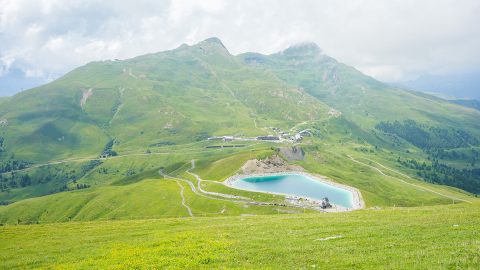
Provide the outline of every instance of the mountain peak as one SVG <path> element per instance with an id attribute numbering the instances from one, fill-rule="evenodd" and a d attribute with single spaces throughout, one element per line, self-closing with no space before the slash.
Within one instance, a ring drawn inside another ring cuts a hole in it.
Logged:
<path id="1" fill-rule="evenodd" d="M 219 38 L 215 37 L 211 37 L 202 41 L 195 45 L 195 46 L 212 51 L 221 51 L 221 52 L 229 54 L 228 50 L 224 45 Z"/>
<path id="2" fill-rule="evenodd" d="M 219 38 L 215 37 L 212 37 L 205 39 L 203 42 L 215 43 L 223 46 L 223 44 Z"/>
<path id="3" fill-rule="evenodd" d="M 226 48 L 220 39 L 216 37 L 211 37 L 209 38 L 208 38 L 199 43 L 200 44 L 207 44 L 218 45 L 224 48 L 225 50 Z"/>
<path id="4" fill-rule="evenodd" d="M 303 43 L 298 43 L 293 45 L 282 51 L 282 54 L 289 55 L 295 55 L 295 56 L 316 54 L 320 54 L 322 51 L 318 45 L 316 43 L 312 42 L 301 42 Z"/>

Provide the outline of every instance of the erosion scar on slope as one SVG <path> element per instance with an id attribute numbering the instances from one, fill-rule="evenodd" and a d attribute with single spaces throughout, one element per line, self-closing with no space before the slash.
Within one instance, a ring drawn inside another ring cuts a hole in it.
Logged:
<path id="1" fill-rule="evenodd" d="M 81 108 L 84 109 L 84 107 L 88 98 L 92 96 L 93 92 L 93 88 L 89 88 L 88 90 L 83 90 L 83 95 L 81 100 L 80 103 Z"/>
<path id="2" fill-rule="evenodd" d="M 118 106 L 116 107 L 113 115 L 109 122 L 109 125 L 111 125 L 113 121 L 116 117 L 120 110 L 123 105 L 123 96 L 125 89 L 125 88 L 120 87 L 119 89 L 119 93 Z"/>

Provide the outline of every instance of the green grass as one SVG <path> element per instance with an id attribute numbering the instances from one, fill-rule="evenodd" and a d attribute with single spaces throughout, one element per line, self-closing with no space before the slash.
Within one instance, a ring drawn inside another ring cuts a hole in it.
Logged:
<path id="1" fill-rule="evenodd" d="M 77 220 L 128 219 L 171 217 L 187 216 L 185 208 L 181 204 L 179 189 L 176 183 L 173 182 L 156 179 L 154 180 L 145 180 L 141 182 L 125 186 L 109 186 L 90 189 L 59 193 L 53 195 L 25 200 L 0 208 L 0 223 L 6 223 L 10 224 L 21 223 L 40 223 L 73 221 Z"/>
<path id="2" fill-rule="evenodd" d="M 80 190 L 59 193 L 47 196 L 23 200 L 6 206 L 0 206 L 0 224 L 27 224 L 78 221 L 157 218 L 168 217 L 188 217 L 186 209 L 181 203 L 180 188 L 174 179 L 159 179 L 161 177 L 147 170 L 142 176 L 154 176 L 158 179 L 140 179 L 133 177 L 125 178 L 125 181 L 112 186 L 109 185 Z M 240 202 L 234 202 L 220 198 L 208 198 L 193 193 L 186 183 L 179 181 L 184 187 L 184 194 L 186 203 L 192 210 L 195 216 L 218 216 L 247 214 L 252 215 L 260 215 L 277 213 L 277 206 L 261 206 L 251 205 Z M 271 199 L 266 201 L 279 201 L 280 196 L 270 197 L 265 195 L 262 199 Z M 295 208 L 279 207 L 287 211 L 299 211 Z M 132 183 L 125 183 L 131 179 Z"/>
<path id="3" fill-rule="evenodd" d="M 173 155 L 150 155 L 108 159 L 81 179 L 78 183 L 88 183 L 94 185 L 89 189 L 55 194 L 42 197 L 24 200 L 0 208 L 0 223 L 14 224 L 19 223 L 45 223 L 74 220 L 82 221 L 89 220 L 169 217 L 185 215 L 185 209 L 181 204 L 178 185 L 170 180 L 162 180 L 158 172 L 161 166 L 170 175 L 187 179 L 197 186 L 197 180 L 185 171 L 191 168 L 190 160 L 195 159 L 198 167 L 195 171 L 204 179 L 220 181 L 231 175 L 235 174 L 246 160 L 264 157 L 273 153 L 269 145 L 257 145 L 250 149 L 224 149 L 212 150 L 195 152 L 195 148 L 190 148 L 190 155 L 186 155 L 182 150 Z M 359 189 L 368 207 L 447 205 L 453 200 L 444 196 L 451 196 L 474 202 L 479 200 L 470 194 L 454 188 L 426 183 L 420 180 L 407 178 L 369 162 L 367 158 L 378 161 L 385 166 L 401 171 L 395 164 L 391 155 L 382 151 L 367 154 L 352 150 L 349 146 L 333 148 L 316 144 L 314 148 L 309 148 L 307 139 L 305 145 L 306 153 L 305 160 L 296 162 L 312 173 L 317 173 L 328 177 L 334 181 L 354 187 Z M 187 202 L 196 216 L 214 216 L 250 214 L 270 214 L 275 212 L 272 207 L 247 207 L 241 203 L 210 199 L 193 194 L 188 186 L 181 182 L 185 189 L 184 194 Z M 207 191 L 243 196 L 257 201 L 283 203 L 283 197 L 262 193 L 234 189 L 218 183 L 205 181 L 201 187 Z M 359 161 L 382 170 L 386 176 L 365 165 L 355 163 L 348 158 L 347 154 L 354 156 Z M 135 174 L 125 176 L 131 170 L 135 170 Z M 139 215 L 138 208 L 142 210 Z M 107 174 L 101 172 L 107 170 Z M 412 186 L 406 183 L 418 185 Z"/>
<path id="4" fill-rule="evenodd" d="M 56 159 L 100 154 L 104 145 L 112 138 L 116 139 L 114 150 L 121 153 L 140 149 L 145 150 L 156 143 L 187 144 L 214 135 L 237 135 L 242 134 L 247 136 L 264 135 L 263 126 L 276 125 L 287 127 L 306 119 L 325 119 L 327 106 L 318 100 L 280 80 L 267 70 L 260 72 L 245 65 L 239 60 L 225 52 L 217 45 L 204 42 L 198 45 L 122 61 L 106 61 L 87 64 L 46 85 L 20 93 L 0 103 L 0 112 L 9 124 L 0 128 L 7 150 L 20 158 L 36 162 L 43 162 Z M 91 96 L 81 105 L 82 96 L 91 88 Z M 200 47 L 211 52 L 207 55 L 200 52 Z M 255 128 L 255 120 L 263 124 Z"/>
<path id="5" fill-rule="evenodd" d="M 121 157 L 111 158 L 76 182 L 93 186 L 108 185 L 112 183 L 133 183 L 149 177 L 146 172 L 162 167 L 168 168 L 181 163 L 186 164 L 192 159 L 197 160 L 197 173 L 205 179 L 220 181 L 235 173 L 246 160 L 272 154 L 268 147 L 278 145 L 265 143 L 258 146 L 253 142 L 240 142 L 247 146 L 243 149 L 205 149 L 206 146 L 219 143 L 205 140 L 207 136 L 220 135 L 250 136 L 273 134 L 272 125 L 289 131 L 293 127 L 314 129 L 318 139 L 311 144 L 328 143 L 330 151 L 344 151 L 345 145 L 353 142 L 370 147 L 378 146 L 399 154 L 413 146 L 405 142 L 397 145 L 384 136 L 373 133 L 373 127 L 381 121 L 413 119 L 421 123 L 441 127 L 455 126 L 476 136 L 480 136 L 479 112 L 462 107 L 440 99 L 392 88 L 326 56 L 309 49 L 266 56 L 257 54 L 231 55 L 218 43 L 206 41 L 193 46 L 183 46 L 174 50 L 141 56 L 123 61 L 104 61 L 87 64 L 46 85 L 19 93 L 0 102 L 0 115 L 9 123 L 0 127 L 0 135 L 4 140 L 0 157 L 0 162 L 13 155 L 18 159 L 40 164 L 64 159 L 97 158 L 108 141 L 115 139 L 114 149 Z M 337 181 L 360 188 L 364 193 L 369 205 L 413 205 L 445 203 L 443 199 L 413 190 L 407 190 L 394 179 L 382 178 L 359 166 L 351 165 L 343 156 L 336 156 L 322 164 L 309 157 L 301 165 L 314 172 L 323 173 Z M 11 185 L 10 193 L 2 192 L 0 200 L 15 201 L 58 191 L 63 185 L 74 186 L 73 179 L 40 185 L 18 189 Z M 328 116 L 330 107 L 342 111 L 342 116 L 338 118 Z M 426 158 L 416 148 L 406 158 Z M 81 106 L 82 96 L 89 88 L 92 94 Z M 254 65 L 247 61 L 249 56 L 261 61 Z M 465 167 L 467 162 L 455 162 L 456 167 Z M 153 152 L 151 156 L 140 156 L 148 151 Z M 355 177 L 359 171 L 365 176 Z M 182 166 L 178 173 L 188 169 Z"/>
<path id="6" fill-rule="evenodd" d="M 146 268 L 169 268 L 210 269 L 214 268 L 313 269 L 477 269 L 480 262 L 480 204 L 463 205 L 411 208 L 394 208 L 372 211 L 358 211 L 346 213 L 201 218 L 95 222 L 0 227 L 0 268 L 9 269 L 42 268 L 71 269 L 113 268 L 117 269 Z M 342 237 L 324 241 L 316 240 L 333 236 Z"/>
<path id="7" fill-rule="evenodd" d="M 277 195 L 259 192 L 253 192 L 242 190 L 237 189 L 226 186 L 221 183 L 213 182 L 202 182 L 202 188 L 207 191 L 241 196 L 245 197 L 250 198 L 256 201 L 267 202 L 271 202 L 284 203 L 284 196 Z"/>
<path id="8" fill-rule="evenodd" d="M 201 160 L 200 162 L 196 162 L 196 168 L 192 171 L 198 174 L 202 179 L 207 180 L 211 180 L 222 181 L 229 177 L 237 172 L 246 161 L 253 159 L 263 159 L 268 156 L 272 155 L 275 152 L 271 149 L 267 149 L 262 151 L 255 151 L 247 152 L 235 155 L 222 159 L 213 161 L 211 160 Z"/>
<path id="9" fill-rule="evenodd" d="M 90 63 L 71 72 L 56 81 L 2 100 L 0 104 L 0 112 L 9 124 L 0 128 L 8 152 L 20 158 L 35 162 L 42 162 L 62 158 L 98 155 L 107 141 L 113 137 L 118 141 L 113 150 L 123 153 L 140 149 L 144 151 L 157 143 L 189 144 L 206 135 L 264 135 L 268 132 L 264 127 L 275 126 L 287 129 L 305 121 L 327 122 L 329 118 L 327 114 L 330 106 L 343 112 L 346 120 L 339 125 L 348 129 L 363 128 L 364 136 L 379 121 L 410 119 L 442 126 L 456 126 L 479 135 L 480 125 L 476 124 L 479 113 L 448 102 L 389 87 L 359 72 L 328 57 L 301 53 L 297 56 L 278 54 L 268 56 L 254 55 L 264 60 L 261 65 L 250 65 L 244 61 L 250 54 L 234 57 L 217 44 L 203 42 L 194 46 L 186 46 L 170 51 L 147 55 L 123 61 L 106 61 Z M 83 94 L 88 89 L 93 89 L 84 106 L 80 106 Z"/>
<path id="10" fill-rule="evenodd" d="M 199 164 L 208 164 L 213 160 L 221 159 L 230 156 L 242 155 L 247 156 L 261 156 L 262 153 L 271 151 L 268 143 L 252 145 L 244 148 L 224 149 L 208 149 L 204 147 L 205 142 L 189 145 L 185 145 L 183 148 L 178 146 L 162 147 L 148 155 L 143 151 L 134 151 L 127 153 L 127 156 L 121 156 L 113 157 L 103 160 L 101 164 L 89 171 L 83 176 L 75 181 L 81 184 L 87 184 L 91 186 L 116 185 L 124 185 L 140 181 L 149 178 L 159 178 L 158 169 L 163 168 L 168 174 L 175 174 L 178 169 L 181 173 L 190 168 L 190 159 L 200 160 Z M 74 187 L 77 184 L 72 182 L 71 172 L 75 171 L 77 175 L 88 161 L 82 160 L 78 160 L 59 164 L 30 169 L 16 174 L 20 176 L 27 173 L 35 181 L 33 185 L 23 188 L 15 188 L 11 189 L 7 192 L 0 192 L 0 201 L 16 201 L 29 198 L 47 195 L 57 191 L 59 186 L 66 184 L 70 187 Z M 38 183 L 39 179 L 43 179 L 44 183 Z M 241 167 L 241 163 L 232 165 Z M 46 177 L 53 180 L 45 181 Z"/>
<path id="11" fill-rule="evenodd" d="M 184 187 L 184 194 L 186 198 L 186 202 L 190 207 L 194 216 L 198 217 L 215 216 L 227 216 L 232 215 L 236 216 L 241 215 L 265 215 L 278 213 L 277 209 L 281 209 L 289 211 L 294 211 L 298 212 L 299 210 L 292 208 L 268 206 L 259 206 L 242 203 L 237 203 L 222 199 L 215 199 L 207 198 L 194 194 L 186 183 L 180 182 Z"/>
<path id="12" fill-rule="evenodd" d="M 162 178 L 164 177 L 159 174 L 159 168 L 156 168 L 146 171 L 133 175 L 125 177 L 112 183 L 112 185 L 127 185 L 141 181 L 145 179 L 164 179 Z"/>
<path id="13" fill-rule="evenodd" d="M 307 151 L 305 160 L 296 162 L 310 172 L 324 175 L 337 182 L 358 188 L 361 192 L 366 203 L 367 207 L 376 206 L 420 206 L 427 205 L 448 204 L 452 202 L 452 199 L 424 189 L 426 188 L 435 191 L 447 196 L 451 196 L 467 200 L 475 200 L 475 197 L 468 193 L 451 187 L 431 184 L 425 182 L 412 176 L 412 179 L 400 175 L 385 169 L 376 164 L 371 164 L 366 158 L 378 161 L 383 165 L 401 172 L 407 173 L 402 168 L 398 168 L 392 163 L 395 156 L 385 151 L 378 151 L 366 154 L 353 150 L 350 145 L 340 146 L 323 145 L 315 143 L 316 145 L 313 150 L 306 147 Z M 370 167 L 353 162 L 347 155 L 351 155 L 356 159 L 370 166 L 378 168 L 387 175 L 382 175 L 377 171 Z M 409 183 L 423 187 L 423 189 L 407 184 Z"/>
<path id="14" fill-rule="evenodd" d="M 391 138 L 374 130 L 377 122 L 410 119 L 436 127 L 454 127 L 480 137 L 479 113 L 442 100 L 390 87 L 330 58 L 302 50 L 267 56 L 249 54 L 233 57 L 218 43 L 210 41 L 122 61 L 107 61 L 90 63 L 49 84 L 0 100 L 0 115 L 9 121 L 0 127 L 0 135 L 3 139 L 0 161 L 11 157 L 39 164 L 68 159 L 65 163 L 17 172 L 19 176 L 28 172 L 35 184 L 22 188 L 10 187 L 0 194 L 0 201 L 17 201 L 0 209 L 0 263 L 0 269 L 51 268 L 67 269 L 130 268 L 197 268 L 336 269 L 477 269 L 480 264 L 479 200 L 467 192 L 454 188 L 426 183 L 416 176 L 415 171 L 400 167 L 395 158 L 427 160 L 426 154 L 404 140 Z M 195 194 L 184 181 L 159 176 L 160 168 L 170 176 L 187 179 L 197 186 L 197 180 L 186 172 L 196 160 L 195 172 L 203 178 L 202 188 L 208 191 L 244 196 L 259 201 L 281 203 L 284 197 L 233 189 L 219 183 L 237 172 L 246 160 L 266 158 L 284 144 L 247 142 L 243 148 L 210 149 L 205 147 L 220 143 L 204 140 L 210 135 L 250 136 L 273 134 L 272 125 L 286 130 L 311 128 L 315 135 L 299 143 L 306 153 L 304 160 L 292 162 L 305 168 L 309 172 L 324 175 L 336 182 L 360 189 L 368 208 L 383 209 L 327 214 L 289 207 L 261 206 Z M 77 179 L 73 176 L 92 158 L 97 158 L 107 142 L 115 138 L 113 149 L 119 156 L 109 158 Z M 76 183 L 90 185 L 90 188 L 48 195 L 64 185 L 74 188 Z M 93 95 L 80 107 L 83 92 L 91 87 Z M 331 107 L 343 112 L 340 118 L 329 117 L 327 113 Z M 458 168 L 468 168 L 466 161 L 448 160 Z M 449 196 L 473 202 L 453 205 Z M 317 239 L 339 235 L 340 238 L 323 241 Z M 56 175 L 55 180 L 38 181 Z M 258 60 L 251 66 L 249 56 Z M 348 155 L 365 164 L 354 163 Z M 401 172 L 386 170 L 380 164 Z"/>

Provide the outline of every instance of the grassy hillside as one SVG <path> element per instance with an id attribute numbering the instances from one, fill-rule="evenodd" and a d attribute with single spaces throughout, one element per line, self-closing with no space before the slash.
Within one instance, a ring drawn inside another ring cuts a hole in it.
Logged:
<path id="1" fill-rule="evenodd" d="M 272 125 L 289 126 L 301 121 L 326 118 L 327 106 L 294 85 L 287 84 L 268 71 L 260 72 L 243 64 L 226 50 L 218 39 L 210 39 L 193 46 L 182 46 L 177 49 L 122 61 L 94 62 L 73 71 L 56 81 L 38 88 L 23 92 L 0 104 L 0 114 L 9 121 L 0 130 L 4 139 L 4 151 L 14 153 L 18 159 L 34 162 L 100 154 L 109 140 L 115 139 L 114 150 L 120 152 L 158 145 L 188 143 L 205 139 L 213 135 L 265 135 L 261 127 Z"/>
<path id="2" fill-rule="evenodd" d="M 233 57 L 217 38 L 211 38 L 192 46 L 182 45 L 176 49 L 119 61 L 94 62 L 78 68 L 49 84 L 0 100 L 0 269 L 47 268 L 61 269 L 134 268 L 173 268 L 208 269 L 217 268 L 424 269 L 477 269 L 480 264 L 480 203 L 478 197 L 480 189 L 480 112 L 429 96 L 385 85 L 327 56 L 314 44 L 297 45 L 272 55 L 249 53 Z M 234 189 L 221 182 L 237 173 L 246 161 L 271 157 L 283 156 L 285 162 L 359 190 L 367 209 L 352 212 L 324 213 L 286 202 L 284 196 Z M 211 136 L 252 137 L 280 133 L 279 129 L 292 135 L 304 130 L 302 140 L 279 142 L 206 140 Z M 293 146 L 302 153 L 295 160 L 281 152 Z"/>
<path id="3" fill-rule="evenodd" d="M 277 211 L 270 205 L 249 208 L 228 196 L 244 196 L 259 202 L 282 203 L 281 197 L 235 190 L 218 183 L 235 173 L 248 159 L 263 158 L 276 153 L 279 147 L 299 146 L 305 151 L 305 159 L 290 162 L 301 166 L 311 173 L 317 173 L 360 190 L 368 207 L 447 205 L 453 202 L 474 202 L 480 179 L 480 112 L 429 96 L 385 85 L 326 55 L 314 44 L 297 45 L 272 55 L 249 53 L 233 57 L 218 39 L 212 38 L 191 46 L 183 45 L 173 50 L 146 55 L 122 61 L 104 61 L 87 64 L 46 85 L 20 93 L 0 101 L 0 223 L 46 223 L 54 221 L 175 217 L 189 215 L 230 215 L 271 213 Z M 211 136 L 230 135 L 248 137 L 278 133 L 274 127 L 291 134 L 307 129 L 311 134 L 299 142 L 272 143 L 255 141 L 227 142 L 206 140 Z M 192 171 L 208 181 L 199 181 L 189 173 L 192 159 L 198 165 Z M 206 148 L 213 145 L 242 145 L 237 148 Z M 160 171 L 176 179 L 162 179 Z M 109 158 L 99 158 L 108 152 Z M 127 201 L 137 201 L 131 206 Z"/>
<path id="4" fill-rule="evenodd" d="M 426 95 L 391 87 L 363 74 L 352 67 L 343 64 L 324 54 L 317 45 L 308 43 L 293 46 L 281 52 L 270 55 L 264 55 L 253 53 L 242 54 L 237 57 L 251 66 L 270 70 L 283 80 L 292 84 L 297 85 L 313 96 L 330 106 L 338 110 L 350 120 L 362 128 L 372 128 L 377 122 L 394 120 L 413 119 L 438 125 L 447 125 L 466 129 L 479 135 L 480 125 L 475 119 L 480 115 L 477 111 L 453 104 L 448 101 Z"/>
<path id="5" fill-rule="evenodd" d="M 7 269 L 41 268 L 78 269 L 107 268 L 192 268 L 201 269 L 224 268 L 255 268 L 276 269 L 281 268 L 324 269 L 477 269 L 480 263 L 479 212 L 479 203 L 472 205 L 466 204 L 445 206 L 410 208 L 391 208 L 373 211 L 359 211 L 346 213 L 254 216 L 186 219 L 182 218 L 151 220 L 94 222 L 0 227 L 0 267 Z"/>
<path id="6" fill-rule="evenodd" d="M 182 204 L 181 192 L 185 198 L 185 202 L 191 209 L 194 216 L 221 216 L 247 214 L 268 214 L 277 213 L 276 207 L 262 207 L 213 198 L 208 198 L 196 195 L 190 190 L 188 185 L 180 181 L 161 179 L 147 179 L 138 183 L 121 186 L 109 186 L 93 189 L 65 192 L 49 196 L 24 200 L 6 207 L 4 209 L 0 208 L 0 224 L 21 224 L 44 223 L 75 221 L 132 219 L 146 219 L 168 217 L 189 217 L 187 210 Z"/>
<path id="7" fill-rule="evenodd" d="M 135 219 L 188 216 L 185 204 L 190 208 L 194 216 L 218 216 L 248 214 L 294 213 L 304 210 L 288 207 L 269 205 L 251 205 L 251 201 L 284 204 L 284 197 L 237 190 L 219 183 L 225 178 L 236 173 L 245 161 L 256 158 L 260 159 L 276 153 L 269 146 L 265 146 L 235 153 L 226 151 L 210 152 L 193 155 L 179 154 L 175 156 L 141 156 L 134 159 L 127 157 L 107 160 L 93 170 L 77 183 L 88 183 L 93 186 L 86 189 L 76 190 L 20 201 L 6 206 L 0 206 L 0 224 L 23 224 L 99 220 Z M 305 145 L 305 160 L 295 162 L 312 173 L 317 173 L 328 177 L 334 181 L 354 187 L 360 190 L 367 207 L 378 207 L 444 205 L 455 203 L 474 203 L 479 200 L 470 193 L 447 186 L 426 183 L 410 172 L 401 173 L 395 159 L 388 152 L 380 151 L 367 154 L 349 147 L 337 147 L 333 152 L 329 146 L 316 146 L 312 149 Z M 248 202 L 193 191 L 186 181 L 190 181 L 195 188 L 199 182 L 190 174 L 191 164 L 189 157 L 196 160 L 196 168 L 192 171 L 202 178 L 213 182 L 203 181 L 200 185 L 204 191 L 241 196 L 252 199 Z M 138 166 L 147 169 L 131 174 L 127 173 Z M 165 178 L 159 173 L 160 169 L 174 178 Z"/>
<path id="8" fill-rule="evenodd" d="M 1 190 L 0 195 L 0 202 L 12 202 L 27 198 L 41 196 L 63 191 L 78 189 L 76 185 L 86 185 L 90 187 L 109 185 L 122 185 L 131 184 L 145 179 L 159 176 L 159 169 L 173 170 L 186 165 L 185 170 L 189 168 L 191 159 L 210 161 L 242 152 L 246 155 L 254 157 L 266 151 L 271 151 L 269 142 L 258 145 L 248 144 L 242 148 L 207 149 L 205 141 L 189 145 L 175 146 L 167 146 L 155 148 L 149 153 L 143 150 L 130 152 L 106 159 L 99 159 L 94 157 L 90 159 L 76 159 L 60 163 L 48 164 L 38 167 L 33 167 L 18 171 L 13 174 L 8 172 L 0 175 Z M 29 182 L 21 186 L 25 177 L 30 178 Z M 16 184 L 15 188 L 11 188 L 12 182 Z"/>
<path id="9" fill-rule="evenodd" d="M 453 103 L 478 110 L 480 110 L 480 101 L 478 100 L 465 100 L 459 99 L 461 100 L 449 100 Z M 0 101 L 1 103 L 1 99 Z"/>

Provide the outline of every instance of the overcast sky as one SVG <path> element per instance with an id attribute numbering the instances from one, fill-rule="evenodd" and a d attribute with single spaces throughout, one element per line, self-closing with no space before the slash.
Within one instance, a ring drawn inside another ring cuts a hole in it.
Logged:
<path id="1" fill-rule="evenodd" d="M 0 0 L 0 84 L 0 93 L 22 84 L 22 80 L 38 84 L 58 77 L 70 70 L 91 61 L 117 58 L 124 59 L 147 53 L 175 48 L 183 43 L 192 44 L 212 36 L 219 37 L 232 54 L 253 51 L 269 54 L 283 49 L 292 44 L 305 41 L 315 41 L 327 54 L 380 80 L 392 82 L 412 79 L 423 74 L 449 74 L 480 71 L 480 0 L 410 0 L 388 1 L 356 0 L 268 1 L 177 0 L 173 1 L 147 0 L 124 1 L 94 0 L 72 1 L 66 0 Z"/>

